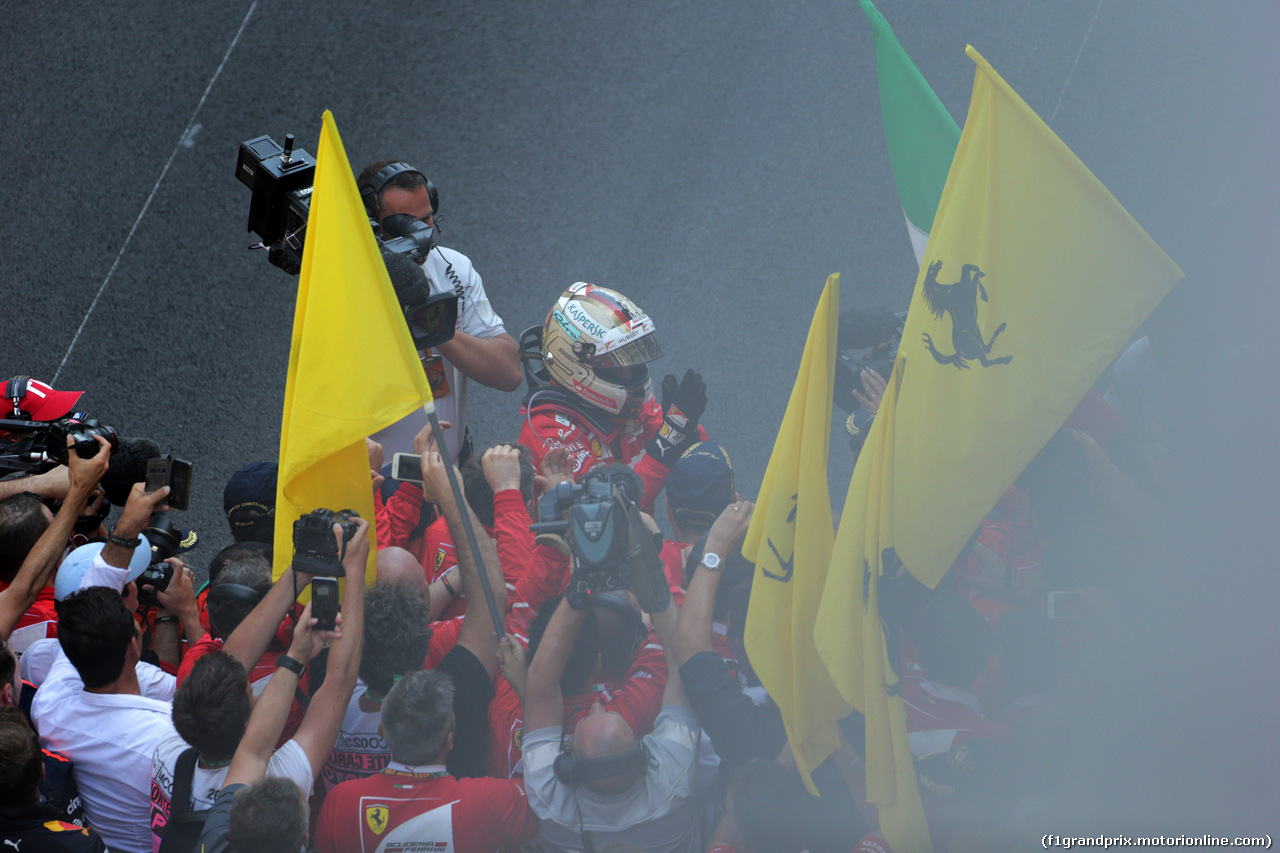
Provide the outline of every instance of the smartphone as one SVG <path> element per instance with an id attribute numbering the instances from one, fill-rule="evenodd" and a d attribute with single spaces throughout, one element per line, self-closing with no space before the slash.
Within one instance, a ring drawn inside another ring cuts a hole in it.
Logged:
<path id="1" fill-rule="evenodd" d="M 312 582 L 311 615 L 318 620 L 314 630 L 325 631 L 332 631 L 336 624 L 336 620 L 340 609 L 339 600 L 339 586 L 338 579 L 333 577 L 315 577 Z"/>
<path id="2" fill-rule="evenodd" d="M 145 489 L 149 493 L 154 492 L 164 486 L 170 486 L 170 492 L 165 502 L 172 509 L 187 510 L 189 506 L 190 489 L 193 469 L 193 463 L 170 456 L 149 459 L 147 463 Z"/>
<path id="3" fill-rule="evenodd" d="M 412 482 L 421 484 L 423 480 L 420 456 L 410 453 L 399 452 L 394 454 L 392 465 L 392 479 Z"/>
<path id="4" fill-rule="evenodd" d="M 1048 593 L 1048 618 L 1058 620 L 1068 619 L 1073 620 L 1089 618 L 1090 613 L 1086 604 L 1075 591 L 1057 591 Z"/>

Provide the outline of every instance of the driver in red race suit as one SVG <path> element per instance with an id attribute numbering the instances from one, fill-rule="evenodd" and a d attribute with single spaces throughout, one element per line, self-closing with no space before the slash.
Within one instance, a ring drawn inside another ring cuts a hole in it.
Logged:
<path id="1" fill-rule="evenodd" d="M 539 351 L 521 353 L 526 362 L 541 362 L 536 370 L 528 370 L 533 388 L 520 412 L 524 420 L 518 442 L 529 448 L 538 471 L 547 452 L 562 445 L 569 450 L 568 468 L 577 476 L 600 464 L 633 463 L 646 488 L 639 508 L 650 513 L 669 469 L 686 447 L 707 435 L 698 424 L 706 405 L 706 391 L 701 376 L 690 369 L 679 382 L 673 374 L 663 379 L 661 406 L 654 397 L 647 364 L 662 355 L 653 322 L 630 298 L 610 289 L 579 281 L 565 291 L 550 312 L 541 331 Z"/>

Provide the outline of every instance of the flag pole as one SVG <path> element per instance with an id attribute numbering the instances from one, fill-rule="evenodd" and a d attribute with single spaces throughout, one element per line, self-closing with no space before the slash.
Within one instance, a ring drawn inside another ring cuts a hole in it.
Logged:
<path id="1" fill-rule="evenodd" d="M 433 400 L 428 400 L 423 407 L 428 416 L 437 447 L 442 450 L 447 474 L 455 502 L 458 508 L 465 531 L 468 544 L 479 575 L 480 581 L 493 622 L 496 634 L 500 639 L 504 633 L 504 621 L 501 616 L 487 573 L 483 558 L 480 552 L 471 519 L 471 515 L 451 458 L 448 453 L 443 430 L 437 416 Z"/>

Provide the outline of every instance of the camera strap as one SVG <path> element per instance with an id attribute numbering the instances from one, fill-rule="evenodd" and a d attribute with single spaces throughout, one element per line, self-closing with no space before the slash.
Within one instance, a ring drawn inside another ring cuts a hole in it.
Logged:
<path id="1" fill-rule="evenodd" d="M 633 590 L 643 610 L 649 613 L 657 613 L 665 610 L 670 602 L 671 594 L 657 542 L 644 523 L 638 505 L 624 499 L 622 503 L 626 508 L 627 532 L 627 558 Z"/>

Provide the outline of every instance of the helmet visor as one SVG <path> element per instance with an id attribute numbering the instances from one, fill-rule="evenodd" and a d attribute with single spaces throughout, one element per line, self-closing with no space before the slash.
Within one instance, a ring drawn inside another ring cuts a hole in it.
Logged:
<path id="1" fill-rule="evenodd" d="M 592 367 L 601 368 L 625 367 L 644 364 L 657 359 L 662 356 L 662 349 L 655 333 L 649 333 L 616 349 L 595 356 L 591 361 Z"/>

